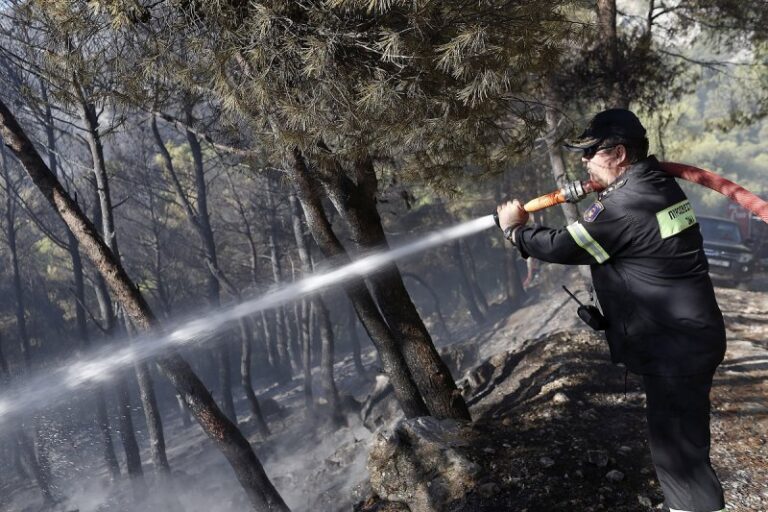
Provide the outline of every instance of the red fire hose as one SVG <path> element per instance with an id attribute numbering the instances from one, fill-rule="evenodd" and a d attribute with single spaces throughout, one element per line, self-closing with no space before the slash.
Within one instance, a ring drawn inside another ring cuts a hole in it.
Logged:
<path id="1" fill-rule="evenodd" d="M 759 217 L 768 224 L 768 203 L 764 200 L 737 184 L 711 171 L 685 164 L 670 162 L 661 162 L 661 168 L 666 172 L 674 176 L 709 188 L 724 195 Z"/>
<path id="2" fill-rule="evenodd" d="M 768 203 L 743 187 L 715 173 L 708 170 L 685 164 L 670 162 L 661 162 L 661 169 L 674 176 L 712 189 L 726 196 L 768 223 Z M 574 202 L 580 200 L 590 192 L 603 190 L 600 185 L 592 181 L 575 182 L 562 189 L 534 199 L 524 205 L 525 211 L 532 212 L 566 202 Z"/>

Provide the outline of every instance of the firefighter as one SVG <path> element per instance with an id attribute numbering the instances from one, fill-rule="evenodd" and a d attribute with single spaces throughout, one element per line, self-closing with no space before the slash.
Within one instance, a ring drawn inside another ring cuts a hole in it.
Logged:
<path id="1" fill-rule="evenodd" d="M 712 512 L 725 510 L 722 487 L 710 463 L 710 391 L 715 370 L 725 354 L 725 327 L 708 272 L 708 264 L 703 251 L 702 239 L 691 204 L 673 177 L 662 171 L 655 156 L 647 156 L 648 144 L 645 128 L 632 112 L 622 109 L 609 109 L 594 116 L 580 137 L 565 142 L 567 150 L 580 151 L 590 178 L 606 187 L 575 223 L 559 229 L 527 224 L 528 215 L 516 199 L 498 207 L 497 212 L 504 235 L 526 258 L 530 256 L 547 262 L 575 265 L 590 264 L 596 295 L 607 321 L 606 336 L 613 363 L 623 363 L 629 371 L 642 376 L 647 399 L 646 413 L 652 459 L 665 497 L 665 511 Z"/>

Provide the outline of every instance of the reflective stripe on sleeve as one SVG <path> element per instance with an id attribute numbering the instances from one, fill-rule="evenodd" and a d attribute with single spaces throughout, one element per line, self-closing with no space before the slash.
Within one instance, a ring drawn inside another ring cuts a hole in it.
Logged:
<path id="1" fill-rule="evenodd" d="M 584 249 L 600 264 L 608 260 L 609 256 L 599 243 L 593 239 L 584 226 L 578 222 L 577 222 L 567 226 L 567 230 L 578 245 Z"/>

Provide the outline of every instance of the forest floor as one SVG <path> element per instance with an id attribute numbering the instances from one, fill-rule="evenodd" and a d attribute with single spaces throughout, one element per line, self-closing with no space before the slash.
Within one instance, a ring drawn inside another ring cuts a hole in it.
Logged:
<path id="1" fill-rule="evenodd" d="M 610 363 L 603 338 L 586 329 L 547 329 L 547 333 L 512 351 L 517 357 L 504 360 L 499 351 L 494 357 L 508 366 L 481 399 L 469 401 L 480 441 L 475 448 L 475 461 L 487 471 L 490 492 L 471 497 L 456 510 L 540 512 L 545 510 L 614 511 L 640 511 L 658 508 L 663 498 L 655 477 L 647 443 L 642 379 L 625 372 Z M 712 461 L 724 487 L 728 511 L 768 512 L 768 358 L 768 293 L 720 288 L 716 291 L 728 328 L 728 352 L 716 375 L 712 393 Z M 518 318 L 537 318 L 549 327 L 554 321 L 533 313 L 543 307 L 547 315 L 561 306 L 556 302 L 547 307 L 547 298 L 501 321 L 493 337 L 497 340 L 515 336 Z M 564 314 L 575 316 L 574 306 L 566 305 Z"/>
<path id="2" fill-rule="evenodd" d="M 486 323 L 478 327 L 468 319 L 454 335 L 454 344 L 477 347 L 478 360 L 457 379 L 466 389 L 478 440 L 469 455 L 484 469 L 483 489 L 469 495 L 456 511 L 642 511 L 657 508 L 663 499 L 652 469 L 645 433 L 644 402 L 640 379 L 630 374 L 625 385 L 625 371 L 610 363 L 603 338 L 583 326 L 575 315 L 575 307 L 560 288 L 561 281 L 577 292 L 581 280 L 551 266 L 524 306 L 511 314 L 500 307 L 493 308 Z M 724 486 L 729 512 L 768 512 L 768 324 L 768 279 L 755 282 L 756 292 L 717 287 L 717 294 L 728 328 L 728 353 L 717 373 L 712 394 L 712 460 Z M 372 435 L 353 414 L 348 416 L 349 426 L 331 431 L 305 415 L 300 379 L 286 386 L 259 389 L 260 397 L 274 399 L 282 408 L 270 410 L 269 423 L 274 435 L 261 441 L 247 417 L 240 427 L 249 435 L 268 475 L 294 512 L 328 512 L 357 510 L 387 510 L 372 497 L 367 481 L 366 458 Z M 145 466 L 151 496 L 137 504 L 127 483 L 111 487 L 97 461 L 87 470 L 70 471 L 69 480 L 60 482 L 69 497 L 61 511 L 100 512 L 169 510 L 168 499 L 178 500 L 184 512 L 238 512 L 250 509 L 228 463 L 196 425 L 183 428 L 180 417 L 171 416 L 165 423 L 169 457 L 174 477 L 172 485 L 155 483 L 150 461 Z M 39 494 L 31 483 L 0 481 L 0 511 L 40 511 Z M 355 372 L 350 355 L 335 365 L 340 391 L 362 401 L 373 386 Z M 82 445 L 83 460 L 66 462 L 71 467 L 85 467 L 87 443 Z M 490 369 L 480 384 L 466 377 Z M 375 354 L 371 350 L 365 354 L 366 365 L 375 366 Z M 242 401 L 237 408 L 247 410 Z"/>
<path id="3" fill-rule="evenodd" d="M 663 498 L 653 470 L 647 440 L 641 377 L 629 374 L 625 380 L 625 370 L 610 363 L 604 338 L 581 326 L 575 316 L 575 307 L 553 281 L 550 285 L 544 283 L 524 308 L 504 317 L 464 342 L 479 344 L 481 357 L 492 371 L 490 381 L 473 390 L 469 402 L 478 436 L 469 456 L 484 469 L 482 485 L 451 511 L 592 511 L 607 510 L 624 512 L 660 509 Z M 762 291 L 746 291 L 717 287 L 717 296 L 726 321 L 728 333 L 728 352 L 716 375 L 712 393 L 712 461 L 723 483 L 728 511 L 768 512 L 768 363 L 768 287 L 758 280 L 754 286 Z M 578 289 L 578 281 L 561 274 L 556 280 L 569 280 L 572 291 Z M 387 510 L 373 500 L 361 510 Z"/>

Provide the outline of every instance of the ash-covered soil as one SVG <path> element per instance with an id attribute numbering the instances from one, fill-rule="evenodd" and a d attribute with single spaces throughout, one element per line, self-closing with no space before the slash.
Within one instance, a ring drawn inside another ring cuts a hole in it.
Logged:
<path id="1" fill-rule="evenodd" d="M 647 443 L 642 380 L 611 364 L 602 335 L 583 328 L 575 317 L 575 307 L 556 286 L 542 285 L 538 298 L 513 314 L 500 319 L 465 342 L 481 344 L 479 352 L 485 360 L 468 373 L 462 383 L 468 388 L 470 405 L 478 436 L 469 456 L 484 469 L 485 478 L 474 493 L 451 509 L 457 511 L 511 511 L 580 510 L 642 511 L 660 508 L 663 498 L 653 470 Z M 716 375 L 712 396 L 712 460 L 726 492 L 727 511 L 760 512 L 768 511 L 768 380 L 768 293 L 717 288 L 718 299 L 726 319 L 729 338 L 726 358 Z M 358 510 L 386 510 L 385 505 L 373 499 Z M 570 289 L 579 289 L 579 282 L 571 273 Z"/>

